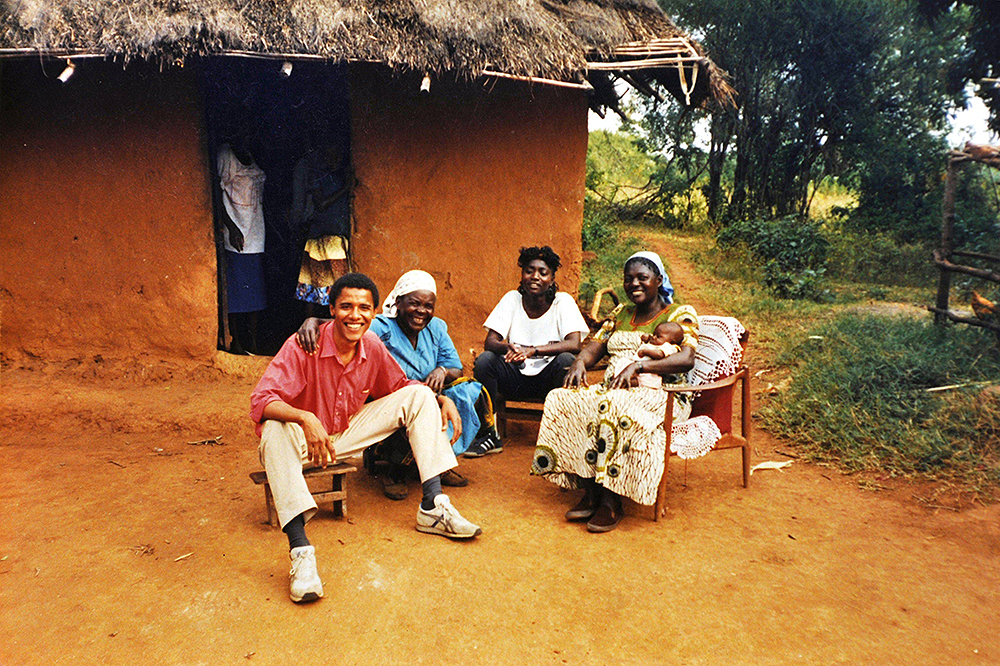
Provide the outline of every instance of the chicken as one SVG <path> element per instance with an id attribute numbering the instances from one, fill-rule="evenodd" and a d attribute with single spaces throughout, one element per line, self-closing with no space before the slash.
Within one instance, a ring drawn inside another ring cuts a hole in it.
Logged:
<path id="1" fill-rule="evenodd" d="M 983 297 L 973 289 L 971 296 L 971 306 L 976 317 L 981 320 L 995 320 L 1000 312 L 1000 306 L 989 300 Z"/>

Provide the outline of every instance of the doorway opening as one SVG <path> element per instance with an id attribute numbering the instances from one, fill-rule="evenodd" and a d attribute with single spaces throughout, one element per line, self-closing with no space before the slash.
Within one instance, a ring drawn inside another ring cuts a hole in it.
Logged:
<path id="1" fill-rule="evenodd" d="M 350 108 L 346 65 L 229 57 L 208 58 L 203 69 L 208 152 L 212 182 L 219 278 L 219 349 L 237 353 L 273 355 L 307 316 L 328 314 L 324 292 L 336 277 L 350 270 L 351 207 L 353 184 L 350 151 Z"/>

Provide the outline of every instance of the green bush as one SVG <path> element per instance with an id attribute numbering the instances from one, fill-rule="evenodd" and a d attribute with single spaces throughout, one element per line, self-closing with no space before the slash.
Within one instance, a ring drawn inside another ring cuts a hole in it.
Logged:
<path id="1" fill-rule="evenodd" d="M 587 251 L 598 252 L 612 242 L 619 235 L 615 228 L 613 213 L 606 206 L 585 200 L 582 230 L 582 250 Z"/>
<path id="2" fill-rule="evenodd" d="M 937 272 L 932 262 L 930 245 L 921 243 L 902 244 L 885 232 L 862 233 L 846 230 L 837 230 L 827 235 L 830 242 L 827 264 L 829 277 L 855 282 L 865 282 L 898 286 L 928 287 L 936 284 Z"/>
<path id="3" fill-rule="evenodd" d="M 579 289 L 579 298 L 581 303 L 588 303 L 599 290 L 608 286 L 615 286 L 621 298 L 621 271 L 625 260 L 640 247 L 639 239 L 632 234 L 617 221 L 614 208 L 599 202 L 586 201 L 582 231 L 582 246 L 585 251 L 594 252 L 597 257 L 584 262 L 581 273 L 581 281 Z"/>
<path id="4" fill-rule="evenodd" d="M 946 165 L 942 155 L 945 146 L 940 138 L 932 138 L 929 144 L 918 141 L 911 141 L 907 150 L 900 150 L 890 141 L 880 147 L 883 159 L 873 162 L 860 178 L 858 206 L 844 215 L 845 225 L 861 234 L 883 233 L 905 244 L 936 244 L 940 236 Z M 992 252 L 995 248 L 998 226 L 997 176 L 993 170 L 981 165 L 969 165 L 958 170 L 955 196 L 954 247 L 973 251 Z"/>
<path id="5" fill-rule="evenodd" d="M 772 220 L 762 219 L 737 220 L 722 228 L 717 237 L 718 244 L 724 248 L 744 248 L 755 262 L 762 266 L 764 283 L 781 298 L 806 298 L 814 300 L 827 300 L 830 293 L 822 287 L 826 264 L 829 242 L 822 232 L 819 223 L 796 216 L 788 216 Z"/>
<path id="6" fill-rule="evenodd" d="M 982 391 L 983 385 L 1000 377 L 1000 365 L 993 337 L 970 327 L 939 327 L 913 318 L 842 314 L 778 355 L 778 362 L 791 365 L 791 381 L 787 390 L 758 413 L 766 425 L 777 433 L 797 440 L 811 459 L 836 463 L 848 471 L 883 470 L 895 474 L 918 474 L 934 477 L 962 477 L 995 485 L 1000 479 L 1000 395 Z M 925 389 L 956 384 L 974 384 L 967 388 L 941 393 L 930 393 Z"/>

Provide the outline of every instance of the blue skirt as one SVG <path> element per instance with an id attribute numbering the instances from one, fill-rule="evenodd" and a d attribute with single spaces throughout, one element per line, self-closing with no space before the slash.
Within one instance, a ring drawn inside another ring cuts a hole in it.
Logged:
<path id="1" fill-rule="evenodd" d="M 227 304 L 228 312 L 233 313 L 253 312 L 265 309 L 267 305 L 264 278 L 263 253 L 244 254 L 225 250 L 226 264 Z"/>
<path id="2" fill-rule="evenodd" d="M 459 456 L 468 449 L 480 428 L 481 422 L 474 405 L 484 389 L 480 383 L 475 381 L 464 381 L 445 389 L 442 393 L 453 400 L 461 419 L 462 433 L 458 441 L 453 444 L 454 453 Z M 449 422 L 447 432 L 449 440 L 453 435 L 453 428 Z"/>

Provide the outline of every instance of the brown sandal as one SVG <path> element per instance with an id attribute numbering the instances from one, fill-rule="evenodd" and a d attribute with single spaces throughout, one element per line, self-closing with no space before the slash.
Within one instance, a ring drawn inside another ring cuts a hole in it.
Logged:
<path id="1" fill-rule="evenodd" d="M 464 487 L 469 484 L 469 480 L 465 477 L 453 469 L 451 469 L 441 474 L 440 478 L 442 486 L 451 487 Z"/>
<path id="2" fill-rule="evenodd" d="M 588 489 L 582 498 L 576 505 L 566 512 L 565 516 L 567 521 L 575 522 L 587 520 L 593 517 L 598 508 L 597 495 Z"/>
<path id="3" fill-rule="evenodd" d="M 380 477 L 383 487 L 384 496 L 392 500 L 403 500 L 407 498 L 408 494 L 408 487 L 406 483 L 393 479 L 390 475 Z"/>
<path id="4" fill-rule="evenodd" d="M 601 504 L 587 524 L 588 531 L 598 533 L 608 532 L 614 530 L 617 526 L 624 514 L 623 507 L 620 499 L 616 498 L 610 504 L 606 501 Z"/>

